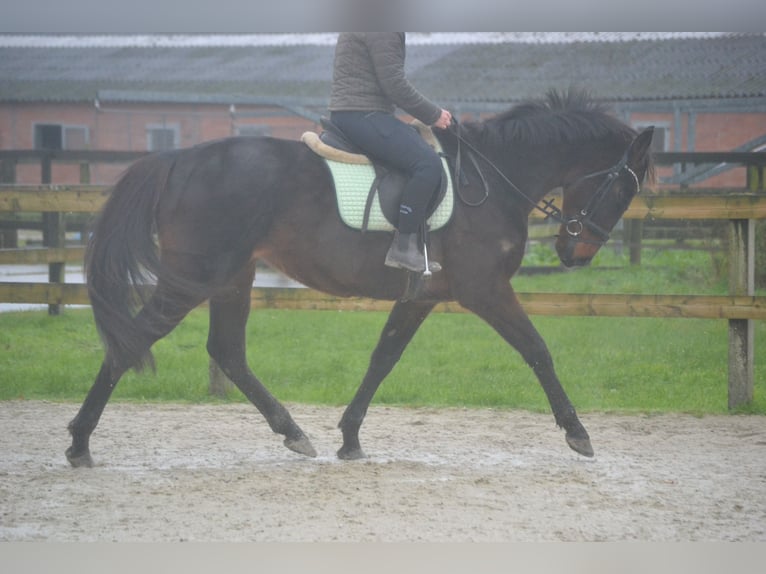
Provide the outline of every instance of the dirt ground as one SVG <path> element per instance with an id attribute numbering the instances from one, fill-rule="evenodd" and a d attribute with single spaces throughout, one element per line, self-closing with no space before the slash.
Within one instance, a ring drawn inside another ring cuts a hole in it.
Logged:
<path id="1" fill-rule="evenodd" d="M 145 405 L 110 403 L 90 443 L 96 466 L 90 469 L 71 469 L 63 454 L 70 441 L 65 427 L 79 405 L 28 401 L 0 402 L 0 540 L 5 541 L 531 541 L 766 541 L 766 418 L 757 416 L 711 416 L 702 418 L 680 415 L 640 416 L 583 414 L 597 455 L 589 460 L 570 451 L 550 415 L 498 410 L 371 408 L 360 435 L 368 459 L 348 462 L 335 459 L 341 436 L 336 426 L 343 409 L 292 405 L 288 406 L 319 452 L 312 460 L 287 450 L 250 405 Z"/>

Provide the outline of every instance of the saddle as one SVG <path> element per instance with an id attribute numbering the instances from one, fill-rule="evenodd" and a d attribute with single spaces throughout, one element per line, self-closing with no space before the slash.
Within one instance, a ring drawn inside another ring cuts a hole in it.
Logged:
<path id="1" fill-rule="evenodd" d="M 341 217 L 347 225 L 365 232 L 369 230 L 392 230 L 397 227 L 400 203 L 407 177 L 404 173 L 372 160 L 347 139 L 341 130 L 326 117 L 319 119 L 324 132 L 319 135 L 313 132 L 305 132 L 300 139 L 312 150 L 324 158 L 333 176 Z M 445 225 L 450 218 L 453 206 L 449 168 L 443 155 L 443 169 L 440 188 L 429 203 L 426 216 L 430 229 L 436 229 Z M 442 156 L 440 145 L 429 128 L 420 122 L 414 121 L 411 125 Z"/>

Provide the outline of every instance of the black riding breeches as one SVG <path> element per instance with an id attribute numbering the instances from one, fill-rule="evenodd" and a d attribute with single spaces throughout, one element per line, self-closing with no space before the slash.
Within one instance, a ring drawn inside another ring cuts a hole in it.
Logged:
<path id="1" fill-rule="evenodd" d="M 332 111 L 330 120 L 339 127 L 349 139 L 366 154 L 388 166 L 402 171 L 409 176 L 403 194 L 397 228 L 402 233 L 415 233 L 425 220 L 426 210 L 432 197 L 439 190 L 442 174 L 442 163 L 437 153 L 422 138 L 416 130 L 399 120 L 392 114 L 379 111 Z"/>

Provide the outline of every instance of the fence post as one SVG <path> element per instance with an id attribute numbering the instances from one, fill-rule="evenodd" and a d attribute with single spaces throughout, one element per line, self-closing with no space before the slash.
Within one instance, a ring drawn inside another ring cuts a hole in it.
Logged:
<path id="1" fill-rule="evenodd" d="M 754 321 L 746 319 L 729 319 L 729 371 L 728 404 L 730 410 L 749 403 L 753 400 L 754 377 Z M 730 220 L 729 229 L 729 294 L 734 295 L 754 296 L 755 256 L 755 220 L 749 219 Z"/>
<path id="2" fill-rule="evenodd" d="M 65 246 L 65 224 L 62 212 L 43 212 L 43 246 L 50 248 L 59 248 Z M 45 153 L 41 159 L 41 183 L 49 186 L 52 182 L 52 153 Z M 49 283 L 63 283 L 65 277 L 64 272 L 65 264 L 62 262 L 53 262 L 49 264 Z M 60 315 L 60 304 L 49 304 L 48 309 L 49 315 Z"/>
<path id="3" fill-rule="evenodd" d="M 16 182 L 16 160 L 8 158 L 0 160 L 0 184 L 12 184 Z M 9 229 L 4 229 L 0 228 L 0 248 L 18 248 L 18 230 L 13 228 Z"/>
<path id="4" fill-rule="evenodd" d="M 227 377 L 214 359 L 210 357 L 209 362 L 209 394 L 216 397 L 225 398 L 228 392 L 234 388 L 234 385 L 231 380 Z"/>
<path id="5" fill-rule="evenodd" d="M 629 255 L 630 265 L 636 266 L 641 264 L 642 243 L 643 229 L 643 220 L 635 219 L 631 219 L 629 223 L 627 231 L 627 240 L 629 248 Z"/>
<path id="6" fill-rule="evenodd" d="M 84 161 L 80 163 L 80 183 L 84 185 L 91 185 L 91 167 L 90 162 Z M 88 242 L 88 233 L 91 226 L 91 222 L 85 223 L 80 219 L 77 224 L 80 232 L 79 235 L 79 243 L 85 246 Z M 70 232 L 72 229 L 70 226 Z"/>

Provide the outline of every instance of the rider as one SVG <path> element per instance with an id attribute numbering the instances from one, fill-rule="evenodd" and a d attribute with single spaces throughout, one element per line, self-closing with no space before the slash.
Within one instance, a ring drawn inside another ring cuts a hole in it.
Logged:
<path id="1" fill-rule="evenodd" d="M 349 139 L 366 154 L 390 166 L 404 171 L 409 177 L 406 183 L 400 207 L 399 218 L 393 242 L 386 256 L 385 265 L 420 272 L 426 271 L 425 256 L 419 251 L 418 230 L 424 222 L 429 201 L 440 185 L 442 174 L 442 164 L 438 155 L 420 136 L 417 132 L 394 116 L 397 107 L 429 126 L 445 129 L 451 124 L 451 113 L 428 100 L 409 83 L 404 71 L 405 53 L 405 34 L 394 32 L 376 32 L 372 33 L 341 33 L 336 43 L 332 89 L 329 108 L 331 121 L 339 127 Z"/>

